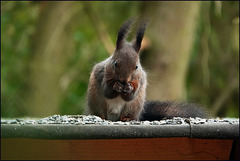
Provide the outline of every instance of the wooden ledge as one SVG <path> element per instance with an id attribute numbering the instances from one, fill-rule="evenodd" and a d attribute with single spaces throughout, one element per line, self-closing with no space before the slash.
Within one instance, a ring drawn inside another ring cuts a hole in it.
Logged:
<path id="1" fill-rule="evenodd" d="M 132 160 L 221 160 L 239 160 L 239 121 L 236 119 L 218 121 L 202 119 L 176 119 L 157 122 L 139 122 L 125 123 L 117 122 L 115 123 L 102 121 L 84 122 L 88 124 L 81 122 L 77 126 L 73 120 L 71 123 L 59 123 L 57 118 L 53 121 L 52 116 L 48 121 L 44 123 L 40 121 L 32 122 L 27 122 L 24 120 L 15 119 L 9 122 L 1 119 L 1 159 L 22 160 L 46 159 L 67 160 Z M 60 120 L 62 119 L 62 116 L 57 116 Z"/>
<path id="2" fill-rule="evenodd" d="M 77 116 L 62 116 L 58 115 L 42 119 L 34 122 L 30 121 L 15 119 L 18 121 L 8 121 L 1 120 L 1 137 L 8 138 L 29 138 L 52 139 L 118 139 L 141 138 L 150 138 L 173 137 L 187 137 L 192 138 L 215 139 L 239 139 L 239 119 L 230 119 L 221 120 L 205 119 L 197 118 L 199 119 L 178 118 L 163 120 L 156 122 L 151 122 L 147 121 L 143 122 L 114 122 L 103 120 L 97 117 L 93 116 L 89 117 L 81 115 Z"/>

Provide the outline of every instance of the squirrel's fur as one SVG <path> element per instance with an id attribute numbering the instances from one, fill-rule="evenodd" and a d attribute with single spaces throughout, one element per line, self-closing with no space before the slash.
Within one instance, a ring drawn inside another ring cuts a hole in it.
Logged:
<path id="1" fill-rule="evenodd" d="M 122 120 L 120 121 L 139 120 L 158 120 L 165 117 L 171 118 L 175 116 L 188 117 L 204 117 L 205 115 L 201 109 L 191 104 L 180 104 L 172 102 L 145 101 L 147 81 L 147 76 L 140 63 L 139 57 L 139 53 L 146 26 L 146 23 L 141 23 L 138 28 L 135 39 L 132 43 L 129 43 L 125 40 L 134 20 L 127 20 L 121 27 L 118 33 L 116 44 L 116 48 L 112 56 L 101 62 L 95 65 L 90 76 L 87 94 L 87 107 L 85 111 L 85 114 L 97 115 L 104 119 L 115 121 Z"/>

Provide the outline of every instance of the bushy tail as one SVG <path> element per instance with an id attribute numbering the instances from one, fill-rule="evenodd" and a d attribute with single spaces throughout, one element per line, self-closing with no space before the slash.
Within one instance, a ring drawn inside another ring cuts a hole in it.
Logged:
<path id="1" fill-rule="evenodd" d="M 144 109 L 141 115 L 141 121 L 149 120 L 148 121 L 160 120 L 164 118 L 166 118 L 170 119 L 174 117 L 178 117 L 189 118 L 189 117 L 196 118 L 194 117 L 206 118 L 208 117 L 207 112 L 201 106 L 191 103 L 186 103 L 170 102 L 172 101 L 167 102 L 155 101 L 146 101 L 144 105 Z"/>

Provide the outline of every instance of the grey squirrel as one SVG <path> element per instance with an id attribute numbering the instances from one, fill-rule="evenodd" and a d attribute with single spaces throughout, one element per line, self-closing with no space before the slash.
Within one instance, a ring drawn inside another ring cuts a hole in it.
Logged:
<path id="1" fill-rule="evenodd" d="M 94 66 L 90 76 L 87 94 L 87 106 L 85 110 L 85 114 L 97 115 L 103 119 L 114 121 L 147 120 L 159 120 L 165 117 L 167 118 L 171 118 L 175 116 L 188 117 L 204 117 L 206 116 L 203 110 L 197 107 L 193 104 L 188 104 L 171 102 L 149 101 L 145 101 L 147 81 L 147 76 L 140 63 L 139 57 L 139 53 L 142 41 L 147 24 L 146 22 L 140 23 L 137 31 L 135 40 L 130 43 L 125 40 L 133 23 L 133 19 L 126 21 L 120 28 L 118 33 L 115 52 L 110 57 Z"/>

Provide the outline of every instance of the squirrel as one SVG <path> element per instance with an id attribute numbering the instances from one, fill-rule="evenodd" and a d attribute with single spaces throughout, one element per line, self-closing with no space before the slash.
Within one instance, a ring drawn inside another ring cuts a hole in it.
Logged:
<path id="1" fill-rule="evenodd" d="M 188 104 L 172 102 L 150 101 L 146 101 L 147 75 L 140 63 L 139 55 L 142 41 L 147 24 L 146 22 L 141 22 L 136 33 L 136 37 L 134 41 L 128 42 L 125 40 L 133 23 L 132 18 L 123 23 L 118 32 L 115 51 L 110 57 L 94 66 L 90 76 L 87 93 L 87 105 L 85 110 L 85 114 L 95 115 L 107 120 L 115 121 L 148 120 L 159 120 L 165 118 L 171 118 L 175 116 L 186 117 L 204 117 L 206 116 L 203 110 L 193 104 Z"/>

